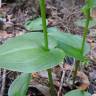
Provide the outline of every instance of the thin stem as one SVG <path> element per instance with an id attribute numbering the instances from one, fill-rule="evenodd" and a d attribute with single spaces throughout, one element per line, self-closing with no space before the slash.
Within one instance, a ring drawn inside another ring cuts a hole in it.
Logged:
<path id="1" fill-rule="evenodd" d="M 87 11 L 87 19 L 85 23 L 84 31 L 83 36 L 82 46 L 81 51 L 83 57 L 84 52 L 84 48 L 87 35 L 88 31 L 88 28 L 90 20 L 90 8 L 88 8 Z"/>
<path id="2" fill-rule="evenodd" d="M 77 60 L 75 65 L 75 69 L 73 75 L 73 86 L 74 84 L 76 79 L 78 68 L 79 70 L 80 60 Z"/>
<path id="3" fill-rule="evenodd" d="M 48 71 L 48 77 L 49 81 L 50 89 L 51 96 L 56 96 L 55 89 L 54 88 L 52 76 L 52 72 L 51 69 L 46 70 Z"/>
<path id="4" fill-rule="evenodd" d="M 90 21 L 90 9 L 89 7 L 86 11 L 87 15 L 86 18 L 87 16 L 87 20 L 86 20 L 84 29 L 83 38 L 81 52 L 83 58 L 85 44 L 86 39 L 88 30 L 89 23 Z M 75 83 L 77 72 L 80 64 L 80 60 L 77 60 L 75 66 L 75 70 L 73 76 L 73 85 Z"/>
<path id="5" fill-rule="evenodd" d="M 46 23 L 46 11 L 45 0 L 40 0 L 40 6 L 41 10 L 42 22 L 44 35 L 45 47 L 46 50 L 48 50 L 48 36 Z"/>
<path id="6" fill-rule="evenodd" d="M 46 51 L 49 51 L 48 46 L 48 36 L 46 22 L 46 11 L 45 0 L 40 0 L 40 6 L 41 10 L 42 22 L 43 29 L 44 35 L 45 47 Z M 46 70 L 48 71 L 48 75 L 50 87 L 50 90 L 51 96 L 57 96 L 55 94 L 53 82 L 52 78 L 52 74 L 51 69 Z"/>

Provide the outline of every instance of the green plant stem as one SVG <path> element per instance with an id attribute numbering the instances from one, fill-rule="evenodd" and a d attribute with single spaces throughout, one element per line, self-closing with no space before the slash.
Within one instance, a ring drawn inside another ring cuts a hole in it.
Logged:
<path id="1" fill-rule="evenodd" d="M 40 6 L 41 10 L 42 22 L 43 30 L 44 34 L 45 48 L 46 51 L 49 51 L 48 44 L 48 36 L 46 22 L 46 11 L 45 0 L 40 0 Z M 46 70 L 48 71 L 48 75 L 50 87 L 50 90 L 51 96 L 57 96 L 55 94 L 53 82 L 52 78 L 52 74 L 51 69 Z M 38 23 L 38 22 L 37 21 L 37 23 Z"/>
<path id="2" fill-rule="evenodd" d="M 73 76 L 73 86 L 74 84 L 76 79 L 78 68 L 79 70 L 80 60 L 77 60 L 76 62 L 74 71 Z"/>
<path id="3" fill-rule="evenodd" d="M 50 50 L 48 48 L 48 36 L 46 23 L 46 11 L 45 0 L 40 0 L 40 6 L 41 10 L 42 22 L 44 35 L 45 47 L 46 50 Z M 38 23 L 38 22 L 37 21 L 37 23 Z"/>
<path id="4" fill-rule="evenodd" d="M 88 28 L 90 20 L 90 8 L 88 8 L 87 11 L 87 19 L 85 23 L 84 31 L 83 36 L 82 46 L 81 51 L 82 57 L 84 53 L 84 48 L 87 35 L 88 31 Z"/>
<path id="5" fill-rule="evenodd" d="M 51 69 L 46 70 L 48 71 L 48 77 L 49 81 L 50 89 L 51 96 L 56 96 L 55 89 L 54 88 L 52 76 L 52 72 Z"/>
<path id="6" fill-rule="evenodd" d="M 87 20 L 86 20 L 84 29 L 83 38 L 82 45 L 81 52 L 82 58 L 84 54 L 84 51 L 85 43 L 88 31 L 88 28 L 90 20 L 90 9 L 89 7 L 86 11 L 87 15 Z M 76 78 L 77 72 L 80 64 L 80 60 L 77 60 L 75 66 L 75 70 L 73 76 L 73 85 L 74 85 Z"/>

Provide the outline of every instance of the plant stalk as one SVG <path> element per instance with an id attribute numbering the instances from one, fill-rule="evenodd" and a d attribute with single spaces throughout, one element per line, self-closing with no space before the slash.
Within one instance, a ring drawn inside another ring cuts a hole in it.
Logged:
<path id="1" fill-rule="evenodd" d="M 46 23 L 46 11 L 45 0 L 40 0 L 40 6 L 41 10 L 42 22 L 43 29 L 44 35 L 45 48 L 48 52 L 49 49 L 48 48 L 48 36 Z"/>
<path id="2" fill-rule="evenodd" d="M 84 53 L 84 48 L 87 35 L 88 31 L 88 28 L 90 20 L 90 8 L 88 8 L 87 11 L 87 19 L 85 23 L 84 31 L 83 36 L 82 46 L 81 51 L 82 57 Z"/>
<path id="3" fill-rule="evenodd" d="M 79 68 L 80 62 L 80 60 L 77 60 L 76 62 L 74 71 L 73 76 L 73 86 L 75 84 L 76 76 L 77 76 L 77 72 Z"/>
<path id="4" fill-rule="evenodd" d="M 46 11 L 45 0 L 40 0 L 40 7 L 41 11 L 42 23 L 44 35 L 45 49 L 47 51 L 49 51 L 48 44 L 48 35 L 46 23 Z M 48 71 L 48 77 L 50 86 L 50 90 L 51 96 L 57 96 L 55 94 L 53 82 L 52 76 L 52 72 L 51 69 L 46 70 Z"/>
<path id="5" fill-rule="evenodd" d="M 91 16 L 90 18 L 90 9 L 89 7 L 86 11 L 87 15 L 86 18 L 87 16 L 87 20 L 86 20 L 84 29 L 83 38 L 82 45 L 81 52 L 82 58 L 84 54 L 84 51 L 85 43 L 88 31 L 89 24 Z M 80 62 L 80 60 L 77 60 L 75 66 L 75 70 L 73 76 L 73 85 L 74 85 L 76 78 L 77 72 L 79 68 Z"/>
<path id="6" fill-rule="evenodd" d="M 48 71 L 48 77 L 49 81 L 50 89 L 51 96 L 56 96 L 56 93 L 54 88 L 52 76 L 52 72 L 51 69 L 46 70 Z"/>

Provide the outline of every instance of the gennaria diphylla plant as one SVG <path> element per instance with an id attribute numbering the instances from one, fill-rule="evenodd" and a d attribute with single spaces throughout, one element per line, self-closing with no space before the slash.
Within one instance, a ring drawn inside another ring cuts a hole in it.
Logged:
<path id="1" fill-rule="evenodd" d="M 90 48 L 88 44 L 85 42 L 89 24 L 91 18 L 90 17 L 90 10 L 92 7 L 94 3 L 93 0 L 86 0 L 86 4 L 84 8 L 83 9 L 84 15 L 85 13 L 86 19 L 84 25 L 84 33 L 83 38 L 77 35 L 73 35 L 69 33 L 61 32 L 58 28 L 54 27 L 47 28 L 48 23 L 46 17 L 46 11 L 45 4 L 45 0 L 40 0 L 41 17 L 31 21 L 30 20 L 25 23 L 25 27 L 33 32 L 25 33 L 24 35 L 20 36 L 7 40 L 4 44 L 0 46 L 0 67 L 6 69 L 14 71 L 22 72 L 22 73 L 11 85 L 9 89 L 8 94 L 10 96 L 26 96 L 27 91 L 28 89 L 28 85 L 30 81 L 31 77 L 31 74 L 34 72 L 38 72 L 43 70 L 47 70 L 48 72 L 48 76 L 50 87 L 50 92 L 51 96 L 56 96 L 54 89 L 52 77 L 51 68 L 59 64 L 62 62 L 65 56 L 69 56 L 73 57 L 78 61 L 79 61 L 83 60 L 86 55 L 89 51 Z M 79 90 L 75 90 L 75 92 L 73 90 L 72 92 L 65 95 L 65 96 L 76 96 L 76 95 L 83 96 L 88 96 L 90 95 L 83 95 L 85 94 L 90 94 L 86 92 Z M 41 30 L 44 32 L 34 32 L 34 29 L 35 30 Z M 79 65 L 75 65 L 77 66 L 75 70 L 75 76 Z M 81 93 L 85 93 L 82 95 L 81 94 Z M 76 93 L 75 95 L 74 94 L 75 93 Z"/>
<path id="2" fill-rule="evenodd" d="M 82 60 L 77 60 L 75 66 L 75 70 L 73 76 L 73 84 L 74 84 L 76 77 L 78 69 L 80 65 L 80 62 L 83 61 L 84 61 L 84 57 L 83 56 L 84 56 L 85 44 L 88 32 L 89 32 L 89 28 L 94 27 L 96 24 L 96 20 L 95 19 L 91 17 L 91 13 L 94 7 L 95 9 L 96 5 L 96 0 L 85 0 L 86 4 L 81 10 L 84 14 L 85 15 L 85 19 L 79 20 L 75 22 L 76 24 L 77 25 L 84 28 L 83 35 L 82 45 L 81 49 L 81 53 L 83 58 Z M 73 90 L 65 94 L 64 96 L 77 96 L 75 95 L 82 96 L 91 96 L 91 94 L 87 92 L 86 93 L 84 89 L 75 89 L 77 90 Z"/>

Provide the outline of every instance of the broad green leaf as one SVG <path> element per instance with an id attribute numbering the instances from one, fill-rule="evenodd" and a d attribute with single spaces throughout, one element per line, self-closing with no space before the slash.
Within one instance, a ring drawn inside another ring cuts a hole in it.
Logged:
<path id="1" fill-rule="evenodd" d="M 66 55 L 74 57 L 78 59 L 82 59 L 83 58 L 81 54 L 82 39 L 81 37 L 77 35 L 73 35 L 69 33 L 60 32 L 60 30 L 56 28 L 50 28 L 48 29 L 49 35 L 50 36 L 51 36 L 56 40 L 57 40 L 58 43 L 57 48 L 59 48 L 63 49 L 66 54 Z M 85 46 L 84 55 L 89 52 L 89 48 L 90 49 L 88 44 L 86 42 Z"/>
<path id="2" fill-rule="evenodd" d="M 76 25 L 80 27 L 85 27 L 85 25 L 86 19 L 81 19 L 83 20 L 79 20 L 75 22 Z M 90 20 L 89 24 L 89 28 L 91 28 L 95 26 L 96 24 L 96 19 L 92 19 L 94 20 Z"/>
<path id="3" fill-rule="evenodd" d="M 83 91 L 82 91 L 78 89 L 71 91 L 65 94 L 64 96 L 90 96 L 92 95 L 87 92 Z"/>
<path id="4" fill-rule="evenodd" d="M 52 67 L 56 65 L 62 61 L 64 57 L 64 52 L 62 50 L 58 49 L 55 48 L 57 44 L 50 36 L 49 39 L 49 48 L 50 50 L 46 52 L 44 48 L 44 44 L 43 33 L 39 33 L 35 32 L 37 33 L 30 33 L 17 37 L 14 38 L 9 40 L 4 44 L 1 46 L 0 47 L 0 68 L 3 68 L 15 71 L 30 73 L 39 71 L 44 70 L 45 70 Z"/>
<path id="5" fill-rule="evenodd" d="M 28 92 L 28 87 L 31 75 L 29 74 L 22 74 L 14 80 L 10 87 L 8 92 L 8 96 L 26 96 L 27 90 Z"/>
<path id="6" fill-rule="evenodd" d="M 25 24 L 26 25 L 24 25 L 27 29 L 32 31 L 33 30 L 42 30 L 42 18 L 41 17 L 34 20 L 30 21 L 32 20 L 28 20 Z M 48 26 L 48 21 L 46 19 L 47 24 Z"/>
<path id="7" fill-rule="evenodd" d="M 21 36 L 20 36 L 7 40 L 7 42 L 0 46 L 0 54 L 5 53 L 7 53 L 11 51 L 11 52 L 14 51 L 12 52 L 16 51 L 29 48 L 34 48 L 43 47 L 44 46 L 44 42 L 43 33 L 38 32 L 34 32 L 32 33 L 28 33 Z M 49 39 L 49 48 L 53 48 L 57 45 L 56 41 L 54 41 L 50 36 Z"/>
<path id="8" fill-rule="evenodd" d="M 42 48 L 31 48 L 21 49 L 19 48 L 16 50 L 11 49 L 10 51 L 6 52 L 6 51 L 0 54 L 0 68 L 3 68 L 15 71 L 24 72 L 28 73 L 37 72 L 39 71 L 48 69 L 53 67 L 57 65 L 61 62 L 62 62 L 62 61 L 64 57 L 64 53 L 63 51 L 59 49 L 53 48 L 48 51 L 46 51 Z"/>

